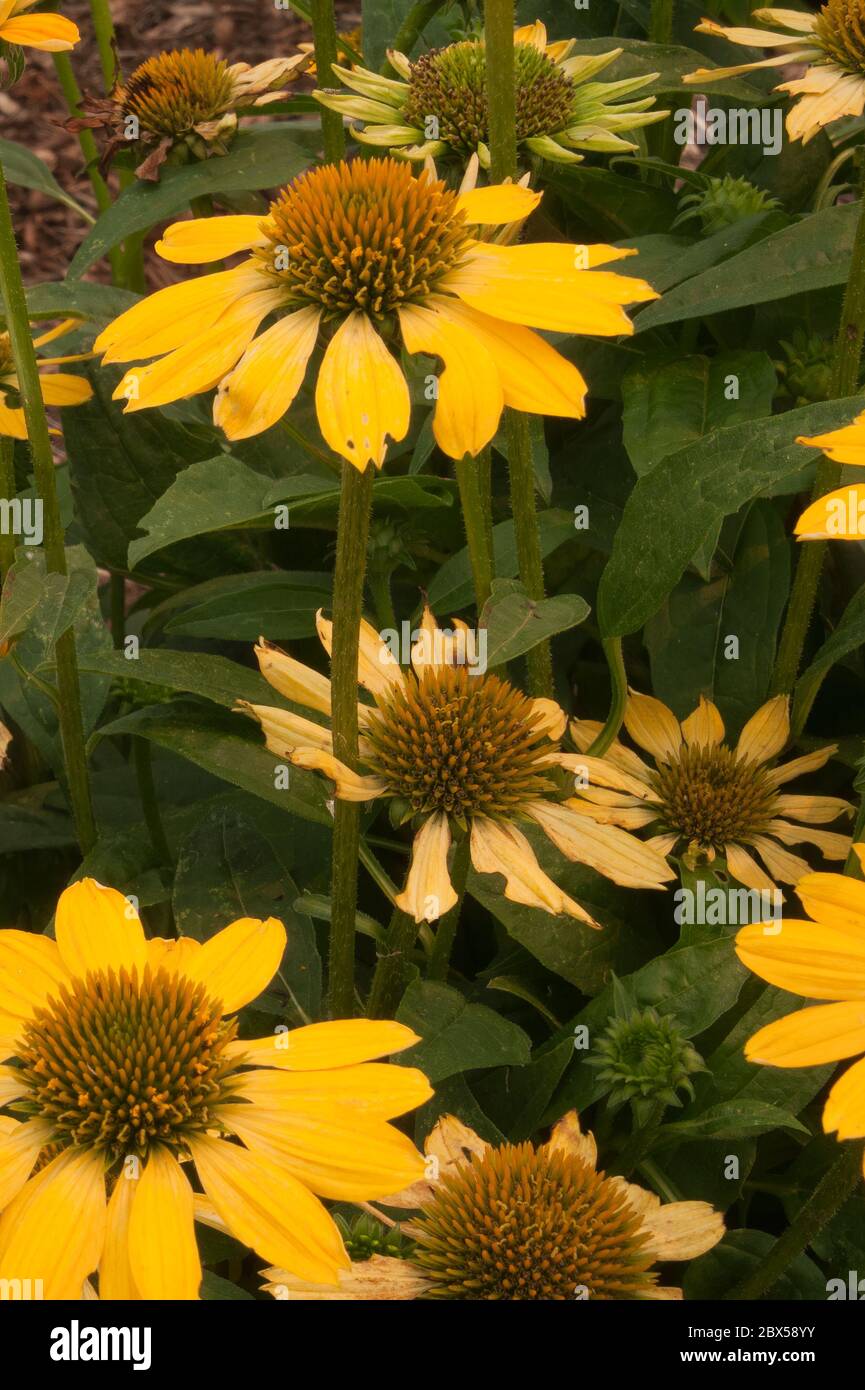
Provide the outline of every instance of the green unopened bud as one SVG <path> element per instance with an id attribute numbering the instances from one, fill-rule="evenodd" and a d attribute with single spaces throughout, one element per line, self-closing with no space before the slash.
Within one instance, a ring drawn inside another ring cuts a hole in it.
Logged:
<path id="1" fill-rule="evenodd" d="M 692 1099 L 694 1094 L 691 1075 L 705 1068 L 701 1057 L 672 1021 L 651 1009 L 633 1010 L 624 1017 L 612 1019 L 597 1045 L 596 1055 L 588 1059 L 589 1064 L 599 1068 L 599 1078 L 607 1087 L 613 1108 L 629 1102 L 637 1103 L 649 1100 L 677 1106 L 681 1105 L 680 1091 Z"/>
<path id="2" fill-rule="evenodd" d="M 795 329 L 791 341 L 782 341 L 780 345 L 784 358 L 774 363 L 782 384 L 779 395 L 792 401 L 796 407 L 830 399 L 832 392 L 831 384 L 833 347 L 832 343 L 816 334 L 809 334 L 803 329 Z"/>
<path id="3" fill-rule="evenodd" d="M 334 1218 L 342 1236 L 346 1249 L 353 1263 L 363 1263 L 376 1254 L 393 1258 L 406 1258 L 413 1248 L 412 1243 L 403 1234 L 399 1226 L 386 1227 L 365 1212 L 350 1221 L 338 1212 Z"/>
<path id="4" fill-rule="evenodd" d="M 678 227 L 693 219 L 698 219 L 703 235 L 710 235 L 753 215 L 779 207 L 778 201 L 746 179 L 727 175 L 721 179 L 707 176 L 704 187 L 689 193 L 679 201 L 680 212 L 672 227 Z"/>

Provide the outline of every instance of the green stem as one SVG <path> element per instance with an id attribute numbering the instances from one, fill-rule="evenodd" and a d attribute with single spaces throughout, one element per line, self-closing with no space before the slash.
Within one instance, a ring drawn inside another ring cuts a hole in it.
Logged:
<path id="1" fill-rule="evenodd" d="M 865 164 L 863 157 L 860 169 L 860 200 L 858 220 L 833 362 L 829 399 L 842 399 L 856 393 L 859 382 L 859 367 L 865 328 L 865 185 L 862 181 Z M 815 602 L 827 548 L 826 540 L 804 542 L 799 548 L 799 559 L 778 649 L 772 684 L 773 693 L 790 693 L 793 689 L 799 668 Z M 817 470 L 812 502 L 839 486 L 843 466 L 823 456 Z"/>
<path id="2" fill-rule="evenodd" d="M 315 58 L 318 85 L 323 89 L 339 86 L 332 69 L 338 57 L 336 25 L 332 0 L 311 0 L 310 13 L 314 36 Z M 329 162 L 336 162 L 344 158 L 346 143 L 342 115 L 321 106 L 320 114 L 325 158 Z"/>
<path id="3" fill-rule="evenodd" d="M 385 953 L 378 958 L 367 1003 L 367 1016 L 376 1019 L 393 1017 L 402 993 L 406 965 L 417 939 L 419 928 L 413 917 L 398 908 L 394 908 L 388 930 Z"/>
<path id="4" fill-rule="evenodd" d="M 621 638 L 612 638 L 603 640 L 603 647 L 610 672 L 612 689 L 610 710 L 604 726 L 588 750 L 590 756 L 601 757 L 605 754 L 618 734 L 623 722 L 628 698 L 627 676 L 624 663 Z"/>
<path id="5" fill-rule="evenodd" d="M 656 1136 L 666 1109 L 666 1102 L 660 1100 L 655 1103 L 654 1108 L 646 1123 L 635 1129 L 608 1170 L 608 1174 L 621 1176 L 627 1179 L 636 1167 L 644 1161 L 645 1157 L 650 1151 Z"/>
<path id="6" fill-rule="evenodd" d="M 477 460 L 468 454 L 454 464 L 459 489 L 463 519 L 473 577 L 478 618 L 491 593 L 493 572 L 492 565 L 492 541 L 481 491 Z"/>
<path id="7" fill-rule="evenodd" d="M 499 183 L 516 175 L 517 160 L 515 82 L 514 69 L 514 43 L 515 11 L 514 0 L 485 0 L 484 21 L 488 98 L 488 127 L 491 164 L 491 183 Z"/>
<path id="8" fill-rule="evenodd" d="M 52 450 L 32 338 L 3 169 L 0 164 L 0 286 L 30 447 L 36 492 L 44 507 L 44 554 L 48 573 L 67 574 L 64 536 Z M 86 854 L 97 841 L 86 762 L 74 630 L 70 627 L 56 640 L 56 660 L 59 695 L 59 723 L 72 809 L 81 850 Z"/>
<path id="9" fill-rule="evenodd" d="M 536 506 L 535 480 L 528 418 L 509 409 L 505 412 L 506 418 L 511 504 L 520 577 L 530 598 L 540 602 L 545 596 L 545 589 Z M 529 650 L 526 656 L 529 693 L 536 697 L 553 698 L 553 673 L 550 641 L 546 639 Z"/>
<path id="10" fill-rule="evenodd" d="M 396 34 L 392 47 L 397 52 L 410 55 L 417 39 L 427 25 L 444 6 L 447 0 L 420 0 L 411 9 Z M 387 72 L 393 71 L 387 62 L 386 67 Z"/>
<path id="11" fill-rule="evenodd" d="M 756 1270 L 723 1296 L 725 1300 L 758 1300 L 773 1288 L 792 1262 L 806 1249 L 852 1194 L 862 1179 L 863 1145 L 861 1141 L 847 1142 L 842 1145 L 842 1151 L 784 1233 L 777 1241 Z"/>
<path id="12" fill-rule="evenodd" d="M 125 577 L 121 574 L 112 573 L 110 577 L 110 615 L 112 639 L 114 648 L 119 650 L 123 648 L 125 636 L 125 604 L 126 596 Z"/>
<path id="13" fill-rule="evenodd" d="M 651 0 L 651 9 L 648 36 L 649 41 L 656 44 L 667 45 L 671 43 L 673 31 L 674 0 Z"/>
<path id="14" fill-rule="evenodd" d="M 119 67 L 116 49 L 116 40 L 113 22 L 108 0 L 90 0 L 91 16 L 98 49 L 105 93 L 109 95 L 119 78 Z"/>
<path id="15" fill-rule="evenodd" d="M 150 742 L 145 738 L 136 735 L 133 740 L 133 757 L 140 800 L 145 824 L 148 830 L 153 848 L 160 866 L 172 866 L 173 859 L 162 822 L 152 769 Z"/>
<path id="16" fill-rule="evenodd" d="M 335 757 L 353 769 L 357 767 L 358 743 L 357 692 L 359 638 L 374 472 L 372 464 L 362 473 L 348 462 L 344 462 L 338 523 L 333 595 L 338 606 L 332 632 L 331 672 L 332 684 L 332 726 Z M 329 1010 L 331 1018 L 348 1018 L 354 1011 L 355 918 L 357 903 L 357 876 L 360 836 L 360 805 L 336 799 L 334 811 L 332 882 L 332 909 L 329 964 Z"/>
<path id="17" fill-rule="evenodd" d="M 98 210 L 101 214 L 111 206 L 112 200 L 109 189 L 99 170 L 99 151 L 92 130 L 84 128 L 78 132 L 78 139 Z M 53 56 L 58 81 L 71 116 L 79 116 L 82 97 L 68 54 L 56 52 Z M 121 284 L 123 264 L 122 248 L 114 246 L 108 254 L 114 284 Z"/>
<path id="18" fill-rule="evenodd" d="M 455 848 L 451 872 L 451 881 L 458 900 L 454 906 L 438 923 L 428 967 L 428 979 L 445 981 L 447 978 L 451 955 L 458 927 L 470 863 L 470 838 L 467 833 Z"/>
<path id="19" fill-rule="evenodd" d="M 10 502 L 17 496 L 14 461 L 14 440 L 6 436 L 0 436 L 0 500 L 6 499 Z M 0 588 L 9 570 L 14 563 L 16 546 L 15 537 L 11 530 L 0 532 Z"/>

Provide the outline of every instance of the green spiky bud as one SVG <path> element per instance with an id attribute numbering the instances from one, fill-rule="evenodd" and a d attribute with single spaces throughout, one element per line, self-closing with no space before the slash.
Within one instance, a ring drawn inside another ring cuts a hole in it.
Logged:
<path id="1" fill-rule="evenodd" d="M 690 1099 L 695 1095 L 690 1075 L 705 1069 L 702 1058 L 670 1019 L 649 1008 L 644 1010 L 633 1010 L 625 1016 L 612 1019 L 596 1046 L 595 1055 L 586 1061 L 599 1069 L 599 1078 L 609 1090 L 611 1106 L 648 1101 L 680 1106 L 679 1092 L 684 1092 Z"/>
<path id="2" fill-rule="evenodd" d="M 363 1263 L 376 1254 L 393 1258 L 406 1258 L 411 1252 L 413 1244 L 402 1232 L 399 1225 L 389 1228 L 365 1212 L 350 1220 L 338 1212 L 334 1218 L 342 1236 L 346 1249 L 353 1263 Z"/>
<path id="3" fill-rule="evenodd" d="M 796 407 L 830 399 L 832 392 L 831 382 L 833 347 L 832 343 L 816 334 L 808 334 L 805 329 L 797 328 L 792 335 L 792 341 L 782 341 L 780 345 L 784 357 L 774 363 L 782 384 L 781 395 L 792 400 Z"/>
<path id="4" fill-rule="evenodd" d="M 738 178 L 728 174 L 721 179 L 709 176 L 705 176 L 705 186 L 687 193 L 679 202 L 680 213 L 673 224 L 674 228 L 694 219 L 698 220 L 703 234 L 710 235 L 758 213 L 768 211 L 779 206 L 778 200 L 773 198 L 764 190 L 757 187 L 744 178 Z"/>

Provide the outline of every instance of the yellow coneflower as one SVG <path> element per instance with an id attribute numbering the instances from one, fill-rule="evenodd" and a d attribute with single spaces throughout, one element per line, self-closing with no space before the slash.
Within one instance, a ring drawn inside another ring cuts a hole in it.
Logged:
<path id="1" fill-rule="evenodd" d="M 833 539 L 861 541 L 865 538 L 865 490 L 855 484 L 842 487 L 825 494 L 812 503 L 798 520 L 794 531 L 800 540 L 818 539 Z M 820 436 L 808 437 L 797 437 L 796 443 L 821 449 L 829 459 L 841 464 L 865 466 L 865 412 L 849 425 Z"/>
<path id="2" fill-rule="evenodd" d="M 68 19 L 55 13 L 25 14 L 38 0 L 0 0 L 0 41 L 16 46 L 28 47 L 44 51 L 59 52 L 71 50 L 80 39 L 80 34 L 76 25 Z"/>
<path id="3" fill-rule="evenodd" d="M 680 1288 L 659 1286 L 655 1264 L 696 1258 L 714 1247 L 724 1236 L 723 1218 L 708 1203 L 697 1201 L 662 1203 L 654 1193 L 597 1170 L 598 1152 L 593 1134 L 582 1132 L 576 1111 L 556 1123 L 548 1144 L 490 1145 L 452 1115 L 440 1120 L 425 1144 L 428 1161 L 433 1160 L 437 1175 L 387 1199 L 383 1205 L 420 1211 L 404 1231 L 417 1242 L 409 1259 L 381 1256 L 341 1272 L 329 1291 L 313 1287 L 280 1268 L 263 1270 L 267 1291 L 281 1298 L 346 1300 L 431 1298 L 469 1301 L 674 1300 L 683 1297 Z"/>
<path id="4" fill-rule="evenodd" d="M 527 412 L 582 417 L 586 384 L 577 369 L 531 329 L 618 336 L 634 330 L 622 306 L 658 297 L 645 282 L 595 268 L 631 253 L 609 246 L 576 247 L 562 242 L 506 246 L 477 241 L 472 228 L 520 221 L 536 206 L 540 195 L 510 184 L 457 193 L 394 159 L 345 162 L 305 172 L 276 198 L 266 216 L 229 216 L 175 223 L 156 246 L 163 258 L 180 264 L 207 263 L 244 250 L 250 253 L 239 267 L 168 287 L 140 302 L 111 324 L 95 342 L 106 362 L 159 361 L 128 371 L 114 394 L 130 411 L 156 406 L 218 387 L 213 417 L 231 439 L 248 438 L 272 426 L 291 406 L 320 337 L 326 344 L 315 395 L 319 425 L 330 448 L 360 469 L 383 463 L 389 438 L 400 441 L 409 430 L 410 400 L 406 379 L 392 348 L 438 356 L 444 361 L 434 418 L 435 440 L 451 458 L 475 455 L 494 437 L 504 404 Z M 257 329 L 272 314 L 276 321 L 256 338 Z"/>
<path id="5" fill-rule="evenodd" d="M 743 964 L 764 980 L 788 992 L 812 1000 L 826 1001 L 776 1020 L 755 1033 L 746 1043 L 746 1058 L 760 1065 L 797 1068 L 847 1060 L 865 1053 L 865 883 L 840 874 L 815 872 L 800 880 L 795 889 L 811 921 L 784 919 L 780 932 L 775 924 L 751 924 L 737 933 L 736 950 Z M 861 1056 L 831 1087 L 823 1113 L 823 1129 L 841 1140 L 865 1138 L 865 1056 Z M 853 846 L 860 861 L 865 868 L 865 843 Z"/>
<path id="6" fill-rule="evenodd" d="M 41 370 L 87 358 L 92 354 L 86 353 L 59 357 L 38 359 L 42 396 L 46 405 L 60 407 L 80 404 L 92 397 L 92 388 L 87 379 L 68 373 Z M 9 333 L 4 331 L 0 333 L 0 436 L 23 440 L 28 437 L 23 408 L 14 403 L 18 398 L 18 382 Z M 48 331 L 33 339 L 34 348 L 39 348 L 61 336 L 78 326 L 79 320 L 67 319 Z"/>
<path id="7" fill-rule="evenodd" d="M 389 800 L 393 817 L 417 825 L 408 881 L 396 904 L 417 921 L 436 920 L 457 902 L 447 867 L 453 829 L 470 836 L 471 859 L 477 872 L 504 875 L 507 899 L 597 925 L 588 913 L 544 873 L 517 821 L 536 824 L 569 860 L 583 862 L 625 886 L 659 889 L 673 875 L 661 856 L 619 828 L 600 826 L 562 801 L 552 772 L 567 757 L 558 750 L 567 717 L 552 700 L 529 699 L 503 678 L 470 668 L 455 636 L 442 633 L 428 609 L 412 653 L 412 669 L 404 672 L 374 629 L 364 621 L 361 626 L 358 679 L 376 703 L 359 705 L 363 774 L 352 772 L 334 756 L 330 729 L 277 708 L 243 703 L 240 707 L 260 723 L 271 751 L 301 767 L 320 771 L 334 782 L 337 798 L 353 801 Z M 255 649 L 263 676 L 286 698 L 327 716 L 330 712 L 330 682 L 264 641 Z M 319 614 L 316 623 L 324 647 L 331 650 L 331 624 Z"/>
<path id="8" fill-rule="evenodd" d="M 239 117 L 285 96 L 283 88 L 308 66 L 309 56 L 301 52 L 289 57 L 269 59 L 253 67 L 244 62 L 232 64 L 203 49 L 181 49 L 157 53 L 138 66 L 124 84 L 116 86 L 108 97 L 86 97 L 80 105 L 85 114 L 65 122 L 69 130 L 103 127 L 110 137 L 100 164 L 104 170 L 117 148 L 130 148 L 139 162 L 136 172 L 141 179 L 157 180 L 161 165 L 226 153 L 237 130 Z"/>
<path id="9" fill-rule="evenodd" d="M 802 63 L 809 65 L 804 76 L 780 84 L 776 89 L 798 99 L 787 114 L 786 127 L 789 138 L 806 142 L 843 115 L 861 116 L 865 107 L 865 5 L 862 0 L 828 0 L 817 13 L 780 8 L 755 9 L 752 16 L 764 28 L 727 27 L 704 18 L 695 31 L 720 37 L 750 48 L 773 48 L 774 56 L 727 67 L 698 70 L 683 76 L 683 82 L 700 85 L 759 69 Z"/>
<path id="10" fill-rule="evenodd" d="M 432 1093 L 420 1071 L 373 1062 L 419 1040 L 400 1024 L 362 1020 L 316 1024 L 264 1038 L 240 1040 L 234 1013 L 266 989 L 284 954 L 286 932 L 278 920 L 239 919 L 206 941 L 146 939 L 136 912 L 122 894 L 86 878 L 64 892 L 56 910 L 56 940 L 11 929 L 0 931 L 0 1057 L 0 1105 L 11 1110 L 0 1130 L 0 1279 L 41 1279 L 47 1299 L 79 1299 L 84 1281 L 98 1270 L 101 1299 L 196 1299 L 202 1274 L 193 1230 L 198 1207 L 204 1220 L 215 1211 L 236 1238 L 308 1280 L 332 1281 L 348 1263 L 342 1240 L 320 1197 L 359 1202 L 388 1193 L 398 1172 L 411 1182 L 423 1172 L 423 1161 L 409 1140 L 386 1122 L 425 1101 Z"/>
<path id="11" fill-rule="evenodd" d="M 461 41 L 412 59 L 395 50 L 387 55 L 401 80 L 383 77 L 358 65 L 333 68 L 338 78 L 356 95 L 327 90 L 313 93 L 322 104 L 364 124 L 352 130 L 360 142 L 391 149 L 393 153 L 411 160 L 452 155 L 464 160 L 475 153 L 484 167 L 490 166 L 485 42 L 482 36 Z M 575 39 L 548 44 L 545 25 L 539 21 L 515 30 L 516 137 L 518 145 L 553 162 L 581 161 L 580 150 L 616 152 L 638 148 L 620 135 L 665 118 L 668 111 L 649 111 L 655 100 L 653 96 L 624 100 L 658 76 L 650 74 L 614 82 L 597 82 L 590 80 L 622 54 L 621 48 L 599 55 L 570 56 Z"/>
<path id="12" fill-rule="evenodd" d="M 681 723 L 659 699 L 631 692 L 624 723 L 631 738 L 655 760 L 654 769 L 617 739 L 601 760 L 582 754 L 569 765 L 584 769 L 587 785 L 580 788 L 576 801 L 583 813 L 595 816 L 600 823 L 653 830 L 647 843 L 665 855 L 682 851 L 691 866 L 723 856 L 734 879 L 760 892 L 775 890 L 774 880 L 793 884 L 812 870 L 806 861 L 783 846 L 810 842 L 828 859 L 845 859 L 850 846 L 850 836 L 815 828 L 852 813 L 852 806 L 841 798 L 787 794 L 781 788 L 799 775 L 821 768 L 838 749 L 834 744 L 771 767 L 790 739 L 788 697 L 778 696 L 765 703 L 746 723 L 734 749 L 725 742 L 724 724 L 715 705 L 701 696 L 698 708 Z M 590 721 L 572 721 L 571 733 L 579 749 L 588 750 L 601 727 Z M 768 870 L 768 876 L 749 852 L 755 849 Z"/>

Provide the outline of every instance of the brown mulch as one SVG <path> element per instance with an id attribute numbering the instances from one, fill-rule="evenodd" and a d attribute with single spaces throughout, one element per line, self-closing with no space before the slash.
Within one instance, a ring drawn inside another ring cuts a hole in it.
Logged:
<path id="1" fill-rule="evenodd" d="M 196 46 L 212 50 L 229 60 L 254 63 L 293 51 L 297 43 L 312 38 L 308 26 L 289 9 L 277 9 L 271 0 L 218 0 L 218 4 L 183 0 L 111 0 L 122 73 L 127 74 L 146 58 L 165 49 Z M 94 215 L 95 205 L 77 137 L 61 128 L 67 113 L 50 54 L 27 50 L 27 69 L 19 82 L 10 92 L 0 92 L 0 135 L 30 147 L 46 164 L 60 184 Z M 75 212 L 34 190 L 10 186 L 10 197 L 26 283 L 61 280 L 86 228 Z M 101 70 L 87 0 L 63 0 L 59 10 L 77 23 L 83 37 L 71 56 L 79 87 L 98 93 L 102 90 Z M 347 28 L 360 21 L 358 3 L 337 3 L 339 26 Z M 149 253 L 145 259 L 151 286 L 167 281 Z M 108 280 L 108 269 L 103 262 L 87 278 Z"/>

